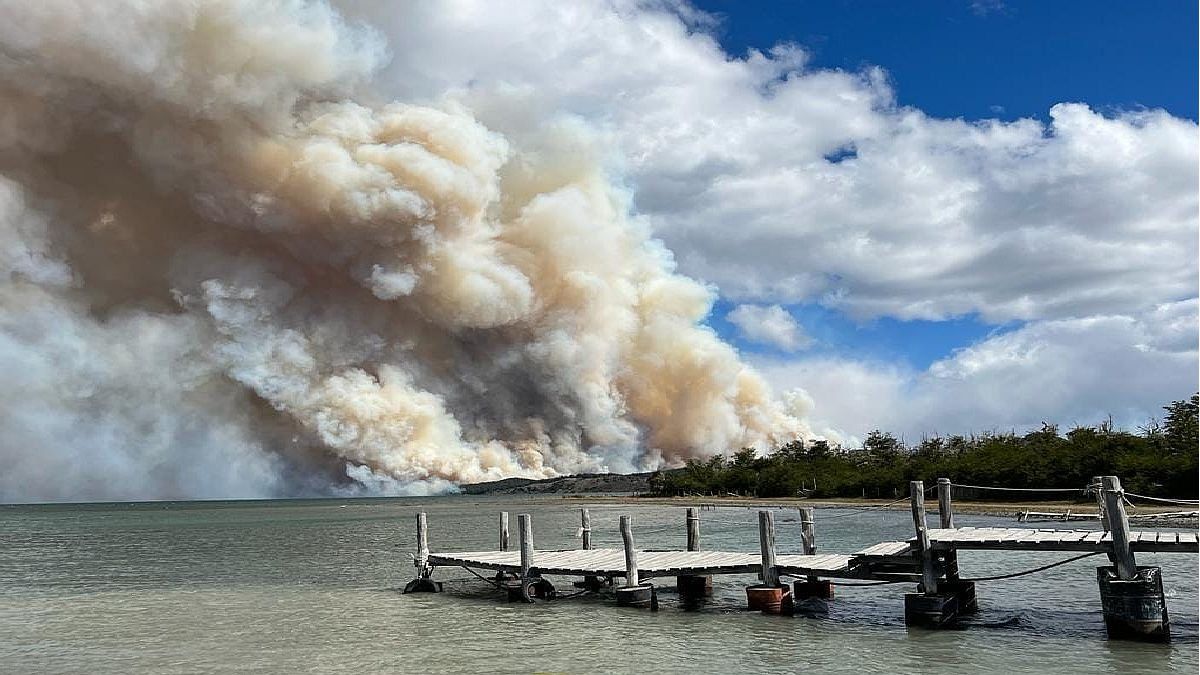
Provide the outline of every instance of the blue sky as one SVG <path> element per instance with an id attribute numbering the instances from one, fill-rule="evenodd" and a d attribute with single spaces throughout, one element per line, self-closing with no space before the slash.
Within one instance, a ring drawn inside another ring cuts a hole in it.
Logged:
<path id="1" fill-rule="evenodd" d="M 1034 117 L 1045 119 L 1053 103 L 1082 100 L 1101 107 L 1163 107 L 1174 115 L 1197 119 L 1196 39 L 1198 3 L 1175 0 L 1139 3 L 1068 0 L 1048 2 L 978 2 L 950 0 L 911 3 L 903 2 L 834 0 L 778 2 L 731 0 L 702 0 L 695 5 L 723 18 L 716 34 L 727 51 L 736 55 L 750 48 L 766 49 L 779 42 L 794 42 L 806 48 L 815 67 L 857 70 L 867 65 L 882 65 L 891 75 L 901 104 L 916 106 L 933 115 L 968 119 Z"/>
<path id="2" fill-rule="evenodd" d="M 701 0 L 696 6 L 720 18 L 713 34 L 729 54 L 743 54 L 749 49 L 767 50 L 777 43 L 796 43 L 809 54 L 808 68 L 859 71 L 876 65 L 886 69 L 899 105 L 918 108 L 931 116 L 971 120 L 1033 118 L 1046 121 L 1052 105 L 1079 100 L 1102 112 L 1161 107 L 1176 117 L 1197 119 L 1197 2 L 1116 3 L 1112 2 L 980 2 L 956 1 L 909 3 L 841 0 L 780 2 Z M 1022 327 L 1023 321 L 984 322 L 975 311 L 943 320 L 902 320 L 887 316 L 859 321 L 814 302 L 783 305 L 813 341 L 806 356 L 863 359 L 920 369 L 982 339 Z M 737 304 L 723 299 L 715 305 L 708 324 L 743 351 L 786 360 L 789 353 L 766 343 L 747 341 L 725 317 Z"/>

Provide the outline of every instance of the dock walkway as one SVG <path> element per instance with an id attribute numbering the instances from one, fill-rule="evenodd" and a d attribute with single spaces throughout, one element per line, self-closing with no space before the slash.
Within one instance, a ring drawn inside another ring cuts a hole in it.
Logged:
<path id="1" fill-rule="evenodd" d="M 963 528 L 929 529 L 931 549 L 938 551 L 976 550 L 1019 550 L 1088 552 L 1107 553 L 1113 551 L 1112 532 L 1018 528 Z M 785 576 L 813 576 L 847 579 L 880 579 L 872 571 L 872 563 L 886 562 L 903 563 L 916 555 L 916 538 L 903 542 L 884 542 L 852 554 L 779 554 L 775 560 L 779 573 Z M 736 574 L 762 574 L 762 562 L 759 552 L 651 550 L 637 549 L 638 568 L 642 578 L 689 575 Z M 624 550 L 615 548 L 534 550 L 532 568 L 541 575 L 623 577 L 626 571 Z M 430 553 L 427 562 L 433 566 L 462 567 L 517 573 L 522 569 L 520 551 L 481 551 L 472 552 Z M 1199 552 L 1197 532 L 1130 531 L 1129 536 L 1130 548 L 1136 552 Z"/>
<path id="2" fill-rule="evenodd" d="M 911 625 L 938 627 L 976 610 L 975 582 L 1024 576 L 1089 555 L 1105 554 L 1112 566 L 1096 568 L 1110 638 L 1169 640 L 1169 625 L 1159 568 L 1136 566 L 1134 553 L 1199 553 L 1197 531 L 1131 531 L 1124 507 L 1126 497 L 1116 476 L 1098 477 L 1087 489 L 1096 496 L 1104 530 L 1045 529 L 990 527 L 955 527 L 949 479 L 937 482 L 939 527 L 927 526 L 922 482 L 913 480 L 909 488 L 915 536 L 907 540 L 881 542 L 852 553 L 816 553 L 813 508 L 801 506 L 801 554 L 777 553 L 773 511 L 759 511 L 759 552 L 702 551 L 699 544 L 700 518 L 696 508 L 687 508 L 687 550 L 649 550 L 636 548 L 631 516 L 620 517 L 623 548 L 592 548 L 589 510 L 582 509 L 582 549 L 534 550 L 531 516 L 519 515 L 520 550 L 509 551 L 508 513 L 501 513 L 500 551 L 434 552 L 428 551 L 425 513 L 418 514 L 417 578 L 406 587 L 406 592 L 441 590 L 430 577 L 439 566 L 496 571 L 496 584 L 508 590 L 510 598 L 530 601 L 557 597 L 549 576 L 578 576 L 584 589 L 598 591 L 622 577 L 625 585 L 614 590 L 619 604 L 657 606 L 657 589 L 645 580 L 674 576 L 679 594 L 711 594 L 712 575 L 756 574 L 762 583 L 747 588 L 749 605 L 771 613 L 783 613 L 792 599 L 833 599 L 831 579 L 864 580 L 881 583 L 916 582 L 918 592 L 905 595 L 905 621 Z M 957 553 L 964 550 L 1076 552 L 1084 554 L 1035 569 L 979 579 L 960 578 Z M 797 578 L 791 589 L 781 583 L 780 577 Z"/>

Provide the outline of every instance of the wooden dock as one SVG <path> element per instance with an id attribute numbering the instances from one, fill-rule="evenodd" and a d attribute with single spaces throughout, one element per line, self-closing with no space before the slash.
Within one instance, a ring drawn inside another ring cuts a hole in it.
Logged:
<path id="1" fill-rule="evenodd" d="M 966 550 L 1070 552 L 1084 554 L 1051 565 L 1063 564 L 1087 555 L 1105 554 L 1113 566 L 1097 568 L 1110 636 L 1154 640 L 1169 639 L 1169 623 L 1158 568 L 1136 567 L 1134 553 L 1199 553 L 1197 531 L 1137 531 L 1129 529 L 1119 482 L 1115 477 L 1101 477 L 1094 482 L 1104 530 L 1040 529 L 992 527 L 955 527 L 949 479 L 937 482 L 939 528 L 926 525 L 923 484 L 917 480 L 909 486 L 915 536 L 907 540 L 882 542 L 852 553 L 816 553 L 812 508 L 801 508 L 801 554 L 779 554 L 776 549 L 773 511 L 759 511 L 759 552 L 699 550 L 700 518 L 696 508 L 686 509 L 687 550 L 645 550 L 636 547 L 631 516 L 621 516 L 622 548 L 591 548 L 591 514 L 582 509 L 582 549 L 536 550 L 533 545 L 532 518 L 525 514 L 518 516 L 520 550 L 509 551 L 508 513 L 502 514 L 498 551 L 436 552 L 428 551 L 425 513 L 418 517 L 417 577 L 405 592 L 441 590 L 430 577 L 439 566 L 495 571 L 495 583 L 508 590 L 510 598 L 529 601 L 556 597 L 555 589 L 545 576 L 583 577 L 582 587 L 596 591 L 612 585 L 619 604 L 657 606 L 657 589 L 647 580 L 675 576 L 680 596 L 711 594 L 711 575 L 757 575 L 763 582 L 747 588 L 749 604 L 773 613 L 787 613 L 797 600 L 832 598 L 832 580 L 863 580 L 881 583 L 917 583 L 917 592 L 905 595 L 906 624 L 934 627 L 947 625 L 976 607 L 974 580 L 960 577 L 956 552 Z M 798 579 L 791 588 L 780 583 L 780 576 Z M 1039 572 L 1042 568 L 1003 577 Z"/>

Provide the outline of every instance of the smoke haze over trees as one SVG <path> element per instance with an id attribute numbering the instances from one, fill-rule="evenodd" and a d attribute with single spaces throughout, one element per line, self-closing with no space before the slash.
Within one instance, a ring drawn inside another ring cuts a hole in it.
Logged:
<path id="1" fill-rule="evenodd" d="M 843 449 L 822 441 L 787 444 L 760 458 L 753 449 L 742 450 L 729 459 L 690 460 L 683 470 L 657 474 L 650 483 L 654 493 L 665 495 L 714 495 L 731 494 L 764 497 L 892 497 L 906 494 L 908 480 L 924 480 L 928 486 L 942 476 L 960 484 L 1014 488 L 1083 487 L 1096 475 L 1119 475 L 1126 490 L 1152 496 L 1196 498 L 1200 396 L 1165 405 L 1163 420 L 1151 420 L 1136 433 L 1116 430 L 1108 421 L 1093 427 L 1077 427 L 1063 434 L 1053 424 L 1021 436 L 1011 433 L 992 433 L 969 436 L 927 437 L 910 447 L 888 432 L 871 431 L 860 448 Z M 988 493 L 989 499 L 1029 498 L 1031 493 Z"/>

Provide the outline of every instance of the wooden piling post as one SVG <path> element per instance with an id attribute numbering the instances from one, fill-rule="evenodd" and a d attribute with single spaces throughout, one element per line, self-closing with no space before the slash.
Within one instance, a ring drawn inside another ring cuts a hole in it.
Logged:
<path id="1" fill-rule="evenodd" d="M 922 481 L 910 481 L 910 497 L 913 520 L 916 533 L 915 543 L 921 565 L 922 579 L 920 593 L 905 594 L 905 625 L 935 628 L 953 624 L 962 610 L 962 599 L 974 604 L 974 585 L 968 582 L 964 585 L 970 588 L 958 588 L 955 582 L 947 582 L 946 590 L 939 589 L 938 572 L 929 538 L 924 497 L 924 485 Z"/>
<path id="2" fill-rule="evenodd" d="M 801 526 L 801 533 L 802 553 L 805 555 L 815 555 L 816 551 L 815 538 L 814 515 L 814 509 L 811 507 L 800 507 L 799 510 Z"/>
<path id="3" fill-rule="evenodd" d="M 938 502 L 940 521 L 940 527 L 944 529 L 952 529 L 955 527 L 951 492 L 951 481 L 946 478 L 939 478 L 937 487 L 938 489 Z"/>
<path id="4" fill-rule="evenodd" d="M 1154 567 L 1138 568 L 1129 541 L 1129 520 L 1125 509 L 1123 491 L 1118 476 L 1104 476 L 1100 478 L 1099 499 L 1103 521 L 1112 538 L 1111 567 L 1097 568 L 1104 620 L 1109 638 L 1156 642 L 1170 642 L 1170 625 L 1160 568 Z"/>
<path id="5" fill-rule="evenodd" d="M 929 540 L 924 499 L 924 486 L 922 481 L 910 481 L 910 498 L 912 514 L 916 536 L 917 551 L 920 557 L 922 566 L 922 589 L 925 594 L 937 593 L 937 576 Z"/>
<path id="6" fill-rule="evenodd" d="M 821 581 L 819 577 L 814 575 L 810 575 L 803 579 L 798 579 L 793 583 L 792 592 L 797 608 L 807 612 L 821 613 L 828 610 L 827 601 L 833 598 L 834 594 L 832 582 L 828 581 Z M 801 538 L 802 554 L 807 555 L 816 555 L 814 512 L 813 507 L 800 507 Z"/>
<path id="7" fill-rule="evenodd" d="M 762 578 L 762 584 L 746 587 L 748 609 L 757 609 L 769 614 L 791 613 L 793 605 L 790 589 L 780 585 L 777 563 L 776 544 L 773 512 L 769 510 L 759 510 L 759 526 Z"/>
<path id="8" fill-rule="evenodd" d="M 637 559 L 637 552 L 632 530 L 632 517 L 624 514 L 620 519 L 620 527 L 624 548 L 626 568 L 626 581 L 624 586 L 615 590 L 617 604 L 624 606 L 649 606 L 652 611 L 657 611 L 657 594 L 652 584 L 642 584 L 639 575 Z"/>
<path id="9" fill-rule="evenodd" d="M 947 478 L 939 478 L 937 483 L 940 526 L 943 529 L 955 529 L 952 499 L 952 482 Z M 958 579 L 957 551 L 951 550 L 945 553 L 946 578 L 951 581 Z"/>
<path id="10" fill-rule="evenodd" d="M 1107 523 L 1106 529 L 1111 532 L 1113 547 L 1112 559 L 1120 580 L 1133 579 L 1137 574 L 1136 564 L 1129 540 L 1129 520 L 1124 506 L 1123 493 L 1119 479 L 1115 476 L 1104 476 L 1100 482 L 1105 506 L 1104 513 Z"/>
<path id="11" fill-rule="evenodd" d="M 530 514 L 518 514 L 518 524 L 520 544 L 520 576 L 521 580 L 527 580 L 530 576 L 530 571 L 533 566 L 534 546 L 531 518 Z"/>
<path id="12" fill-rule="evenodd" d="M 681 599 L 688 601 L 694 601 L 712 595 L 712 575 L 679 575 L 676 579 L 676 586 Z M 700 551 L 700 518 L 697 508 L 689 507 L 686 511 L 686 547 L 688 551 Z"/>
<path id="13" fill-rule="evenodd" d="M 686 546 L 688 551 L 700 551 L 700 519 L 697 511 L 693 506 L 686 509 L 686 523 L 687 541 Z"/>
<path id="14" fill-rule="evenodd" d="M 639 577 L 637 561 L 637 554 L 632 529 L 632 521 L 631 516 L 625 515 L 620 516 L 620 529 L 623 541 L 626 567 L 626 587 L 639 586 Z"/>
<path id="15" fill-rule="evenodd" d="M 414 564 L 417 569 L 417 578 L 406 584 L 403 593 L 441 592 L 443 583 L 433 581 L 431 577 L 433 569 L 428 563 L 429 551 L 427 532 L 427 514 L 420 511 L 417 515 L 416 531 L 417 551 L 414 557 Z"/>
<path id="16" fill-rule="evenodd" d="M 429 550 L 427 536 L 427 515 L 424 511 L 417 514 L 416 538 L 417 536 L 417 552 L 414 562 L 420 576 L 427 576 L 426 572 Z"/>
<path id="17" fill-rule="evenodd" d="M 503 510 L 500 514 L 499 549 L 501 551 L 509 551 L 509 513 Z"/>
<path id="18" fill-rule="evenodd" d="M 581 524 L 582 548 L 588 550 L 592 548 L 591 543 L 591 527 L 590 510 L 585 508 L 581 510 Z"/>
<path id="19" fill-rule="evenodd" d="M 773 587 L 778 585 L 779 579 L 776 564 L 776 545 L 773 513 L 768 510 L 759 510 L 759 530 L 763 585 Z"/>

